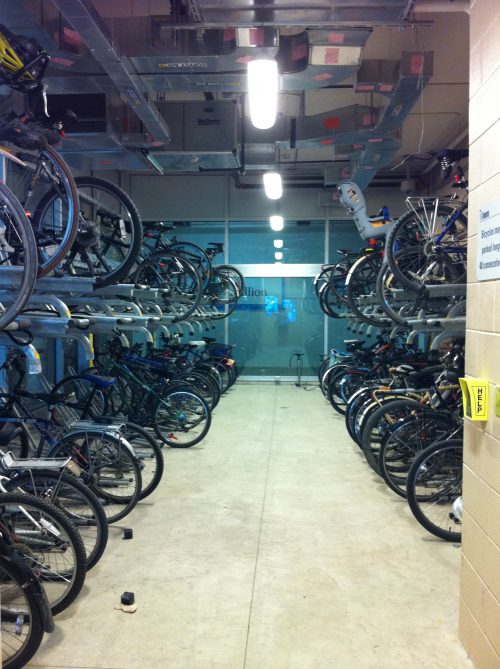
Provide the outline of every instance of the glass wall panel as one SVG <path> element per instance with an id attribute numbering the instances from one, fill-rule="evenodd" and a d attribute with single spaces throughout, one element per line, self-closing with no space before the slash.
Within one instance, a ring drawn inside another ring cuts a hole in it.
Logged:
<path id="1" fill-rule="evenodd" d="M 164 237 L 170 240 L 176 239 L 178 241 L 182 241 L 194 243 L 205 249 L 210 242 L 224 243 L 225 235 L 225 224 L 222 222 L 187 222 L 179 223 L 167 222 L 168 225 L 174 225 L 174 229 L 165 232 Z M 220 264 L 224 263 L 224 255 L 217 255 L 216 262 Z M 149 241 L 145 238 L 145 245 Z"/>
<path id="2" fill-rule="evenodd" d="M 337 253 L 337 249 L 349 249 L 357 252 L 364 244 L 353 221 L 343 220 L 341 221 L 329 221 L 329 242 L 328 257 L 330 263 L 335 263 L 342 257 Z"/>
<path id="3" fill-rule="evenodd" d="M 236 264 L 275 263 L 275 251 L 281 251 L 283 255 L 282 263 L 320 263 L 324 262 L 325 253 L 324 248 L 324 221 L 285 221 L 284 231 L 274 233 L 270 228 L 269 222 L 259 222 L 234 222 L 229 224 L 229 262 Z M 278 249 L 274 247 L 274 240 L 283 240 L 283 248 Z"/>
<path id="4" fill-rule="evenodd" d="M 311 277 L 301 278 L 252 278 L 246 279 L 247 289 L 236 310 L 229 320 L 229 342 L 236 344 L 235 353 L 242 374 L 252 376 L 294 376 L 296 367 L 292 356 L 296 351 L 304 353 L 304 375 L 311 375 L 315 374 L 321 360 L 324 341 L 323 316 L 314 293 Z"/>

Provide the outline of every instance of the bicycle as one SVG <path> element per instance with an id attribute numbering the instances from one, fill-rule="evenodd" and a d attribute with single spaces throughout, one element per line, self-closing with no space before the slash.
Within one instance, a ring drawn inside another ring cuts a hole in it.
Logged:
<path id="1" fill-rule="evenodd" d="M 22 669 L 36 653 L 42 642 L 45 632 L 50 633 L 54 631 L 54 624 L 50 607 L 45 593 L 39 581 L 33 571 L 4 538 L 0 531 L 0 615 L 2 646 L 2 668 L 7 669 Z"/>
<path id="2" fill-rule="evenodd" d="M 466 281 L 467 243 L 467 197 L 461 201 L 453 198 L 411 197 L 406 200 L 409 211 L 399 219 L 387 236 L 385 252 L 388 264 L 394 275 L 403 286 L 411 290 L 420 290 L 423 286 L 444 283 L 462 283 Z M 448 150 L 439 155 L 439 159 L 444 173 L 448 176 L 455 166 L 454 188 L 467 189 L 467 182 L 459 161 L 468 155 L 468 151 Z M 411 257 L 404 253 L 409 250 L 413 251 Z"/>

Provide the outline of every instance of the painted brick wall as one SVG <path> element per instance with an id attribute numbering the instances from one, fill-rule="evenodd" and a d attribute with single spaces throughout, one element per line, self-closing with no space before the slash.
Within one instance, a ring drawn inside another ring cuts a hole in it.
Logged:
<path id="1" fill-rule="evenodd" d="M 469 245 L 467 318 L 466 374 L 486 378 L 490 381 L 490 418 L 487 423 L 466 423 L 464 449 L 464 518 L 462 556 L 460 615 L 460 636 L 477 669 L 500 669 L 500 418 L 495 417 L 495 391 L 500 382 L 500 280 L 478 282 L 476 273 L 477 225 L 480 208 L 500 198 L 500 6 L 499 0 L 471 0 L 470 53 L 470 148 L 469 171 L 470 190 L 469 209 Z"/>

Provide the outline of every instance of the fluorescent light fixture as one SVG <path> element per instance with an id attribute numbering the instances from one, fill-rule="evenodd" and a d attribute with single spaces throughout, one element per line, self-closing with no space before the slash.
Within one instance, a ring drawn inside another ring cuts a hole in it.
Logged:
<path id="1" fill-rule="evenodd" d="M 274 244 L 274 248 L 279 249 L 283 248 L 283 240 L 279 239 L 275 239 L 273 243 Z"/>
<path id="2" fill-rule="evenodd" d="M 284 226 L 284 220 L 282 216 L 278 215 L 271 215 L 269 221 L 270 219 L 270 225 L 272 230 L 275 231 L 279 231 L 283 230 Z"/>
<path id="3" fill-rule="evenodd" d="M 271 59 L 256 59 L 248 62 L 247 71 L 248 91 L 251 123 L 258 129 L 270 129 L 275 123 L 277 111 L 279 80 L 277 62 Z"/>
<path id="4" fill-rule="evenodd" d="M 265 192 L 266 196 L 270 199 L 275 200 L 281 198 L 283 190 L 282 189 L 282 182 L 281 175 L 276 172 L 268 172 L 263 175 L 263 180 Z"/>
<path id="5" fill-rule="evenodd" d="M 275 260 L 280 261 L 283 259 L 283 253 L 280 251 L 276 251 L 274 255 L 275 255 Z"/>

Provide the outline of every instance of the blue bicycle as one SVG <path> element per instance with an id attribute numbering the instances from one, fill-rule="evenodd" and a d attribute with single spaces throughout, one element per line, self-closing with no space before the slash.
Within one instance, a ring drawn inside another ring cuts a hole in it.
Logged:
<path id="1" fill-rule="evenodd" d="M 428 285 L 438 285 L 448 283 L 466 283 L 467 249 L 467 199 L 431 197 L 411 197 L 406 200 L 409 211 L 400 218 L 387 236 L 385 255 L 390 269 L 399 283 L 409 290 L 419 290 Z M 467 188 L 467 182 L 458 160 L 465 157 L 466 151 L 447 151 L 439 158 L 444 173 L 448 176 L 452 169 L 456 168 L 453 184 L 455 188 Z"/>

